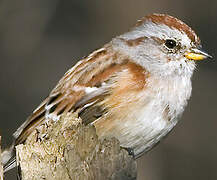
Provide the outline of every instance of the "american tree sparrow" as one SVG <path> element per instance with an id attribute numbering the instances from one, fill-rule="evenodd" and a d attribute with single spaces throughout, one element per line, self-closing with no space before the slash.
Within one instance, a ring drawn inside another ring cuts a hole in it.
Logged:
<path id="1" fill-rule="evenodd" d="M 49 95 L 24 123 L 14 134 L 15 140 L 14 146 L 25 142 L 28 136 L 48 119 L 57 121 L 62 113 L 78 112 L 84 124 L 93 124 L 96 128 L 97 133 L 99 137 L 115 137 L 119 140 L 122 147 L 132 150 L 133 154 L 138 157 L 150 149 L 167 134 L 168 134 L 177 123 L 184 110 L 191 95 L 191 78 L 196 65 L 195 60 L 202 60 L 210 56 L 201 50 L 200 39 L 191 28 L 181 21 L 168 15 L 160 14 L 152 14 L 145 17 L 136 24 L 136 26 L 129 31 L 117 37 L 100 49 L 95 51 L 87 57 L 80 61 L 66 73 Z M 9 163 L 11 168 L 13 163 Z"/>

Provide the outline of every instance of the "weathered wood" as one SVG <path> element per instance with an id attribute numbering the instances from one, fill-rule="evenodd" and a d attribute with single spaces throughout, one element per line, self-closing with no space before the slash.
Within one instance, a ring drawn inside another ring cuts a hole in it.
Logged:
<path id="1" fill-rule="evenodd" d="M 98 139 L 94 126 L 85 126 L 81 124 L 81 120 L 77 118 L 76 114 L 72 115 L 66 115 L 61 117 L 59 121 L 55 122 L 52 122 L 41 131 L 39 135 L 38 132 L 33 133 L 28 139 L 26 145 L 19 145 L 16 147 L 17 157 L 17 161 L 19 166 L 21 179 L 24 180 L 79 180 L 135 180 L 137 175 L 136 168 L 136 163 L 132 157 L 128 155 L 128 152 L 121 148 L 120 149 L 119 142 L 115 138 L 107 139 Z M 43 130 L 43 140 L 39 140 L 42 136 L 42 132 Z"/>

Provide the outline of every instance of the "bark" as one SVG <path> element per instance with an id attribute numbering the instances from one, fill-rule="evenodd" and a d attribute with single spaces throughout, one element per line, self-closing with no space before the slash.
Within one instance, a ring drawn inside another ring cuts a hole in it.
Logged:
<path id="1" fill-rule="evenodd" d="M 18 169 L 20 169 L 20 176 L 22 180 L 77 180 L 135 180 L 137 175 L 136 168 L 136 163 L 132 157 L 128 155 L 128 152 L 120 147 L 118 140 L 114 138 L 108 139 L 99 139 L 96 134 L 96 129 L 92 126 L 86 126 L 82 125 L 81 120 L 77 118 L 76 114 L 71 115 L 66 115 L 61 117 L 59 121 L 44 125 L 40 130 L 39 134 L 37 130 L 29 137 L 25 145 L 21 144 L 16 147 L 16 156 L 18 165 Z"/>

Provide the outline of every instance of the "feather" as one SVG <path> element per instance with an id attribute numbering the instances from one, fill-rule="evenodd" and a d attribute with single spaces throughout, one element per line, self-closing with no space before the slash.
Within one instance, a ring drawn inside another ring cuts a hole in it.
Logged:
<path id="1" fill-rule="evenodd" d="M 123 60 L 118 63 L 113 59 L 114 55 L 107 48 L 103 48 L 97 51 L 96 51 L 86 58 L 79 62 L 67 72 L 50 94 L 33 112 L 31 116 L 23 123 L 13 135 L 15 139 L 15 143 L 12 147 L 25 142 L 29 135 L 38 127 L 45 122 L 46 118 L 50 118 L 54 120 L 58 120 L 58 118 L 61 114 L 74 111 L 79 108 L 80 112 L 80 116 L 84 119 L 84 123 L 87 124 L 92 122 L 101 116 L 105 111 L 104 107 L 101 107 L 99 103 L 101 101 L 102 102 L 103 98 L 109 94 L 109 89 L 106 82 L 115 77 L 115 73 L 121 71 L 123 66 L 119 65 L 127 62 Z M 14 159 L 14 153 L 10 159 L 13 159 L 13 161 L 9 160 L 4 166 L 6 171 L 13 167 L 15 162 Z M 90 106 L 86 105 L 90 103 Z"/>

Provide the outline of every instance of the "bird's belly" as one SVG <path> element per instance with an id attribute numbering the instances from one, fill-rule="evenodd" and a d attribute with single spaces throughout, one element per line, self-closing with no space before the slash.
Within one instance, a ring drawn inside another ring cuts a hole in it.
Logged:
<path id="1" fill-rule="evenodd" d="M 133 108 L 129 108 L 128 111 L 124 110 L 122 111 L 117 109 L 117 112 L 111 113 L 111 117 L 107 117 L 106 119 L 98 121 L 95 125 L 99 136 L 111 136 L 115 137 L 119 140 L 122 147 L 130 148 L 134 150 L 135 156 L 139 156 L 142 153 L 149 150 L 151 148 L 175 126 L 176 122 L 176 118 L 170 119 L 165 112 L 165 107 L 161 105 L 156 105 L 156 103 L 152 101 L 145 105 L 144 108 L 134 106 Z M 114 117 L 114 113 L 119 113 L 115 119 Z"/>
<path id="2" fill-rule="evenodd" d="M 134 150 L 134 154 L 137 156 L 143 152 L 147 151 L 150 149 L 163 137 L 175 126 L 174 119 L 173 122 L 168 121 L 170 120 L 165 115 L 164 111 L 159 111 L 154 108 L 151 106 L 143 110 L 143 112 L 139 112 L 140 116 L 139 114 L 133 123 L 125 126 L 123 130 L 123 137 L 122 134 L 119 138 L 120 142 L 123 147 L 129 147 L 133 149 Z M 128 123 L 133 122 L 129 120 L 129 121 L 125 122 Z"/>

